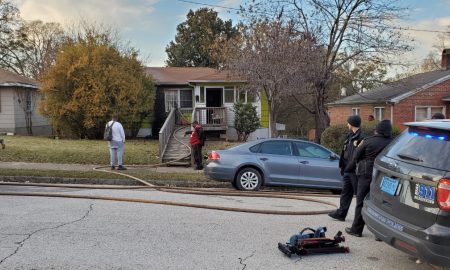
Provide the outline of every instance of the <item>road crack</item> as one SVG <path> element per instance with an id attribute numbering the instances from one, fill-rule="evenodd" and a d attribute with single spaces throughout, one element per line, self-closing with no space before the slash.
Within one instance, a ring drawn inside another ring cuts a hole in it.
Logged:
<path id="1" fill-rule="evenodd" d="M 6 257 L 0 260 L 0 265 L 8 259 L 18 253 L 20 249 L 24 246 L 25 242 L 31 238 L 34 234 L 44 231 L 57 229 L 67 225 L 73 224 L 77 222 L 81 221 L 89 216 L 89 215 L 93 210 L 93 204 L 90 204 L 88 209 L 84 215 L 80 218 L 76 220 L 64 223 L 57 226 L 39 229 L 28 234 L 16 234 L 19 235 L 24 235 L 26 236 L 22 241 L 14 243 L 18 245 L 18 246 L 15 251 Z"/>
<path id="2" fill-rule="evenodd" d="M 254 256 L 256 252 L 256 251 L 257 250 L 253 251 L 251 255 L 248 256 L 243 259 L 241 258 L 237 258 L 240 260 L 240 264 L 244 266 L 241 270 L 244 270 L 246 268 L 247 264 L 244 263 L 246 260 Z"/>

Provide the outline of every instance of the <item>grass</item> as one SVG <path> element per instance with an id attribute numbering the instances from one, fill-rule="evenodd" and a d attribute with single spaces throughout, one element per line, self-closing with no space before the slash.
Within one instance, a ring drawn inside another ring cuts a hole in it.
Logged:
<path id="1" fill-rule="evenodd" d="M 126 177 L 114 174 L 91 171 L 86 172 L 80 171 L 72 171 L 50 170 L 7 169 L 0 170 L 0 175 L 5 176 L 21 176 L 44 177 L 69 178 L 77 178 L 100 179 L 127 179 Z M 201 173 L 160 173 L 156 172 L 139 170 L 140 171 L 134 171 L 130 170 L 125 172 L 126 173 L 144 180 L 168 180 L 166 181 L 175 180 L 200 181 L 209 181 L 205 175 Z M 130 179 L 131 183 L 136 180 Z"/>
<path id="2" fill-rule="evenodd" d="M 97 140 L 75 140 L 55 139 L 44 137 L 16 136 L 2 136 L 7 146 L 5 150 L 0 150 L 0 162 L 6 162 L 10 161 L 21 162 L 48 163 L 67 164 L 109 164 L 109 153 L 107 141 Z M 159 142 L 156 140 L 128 140 L 125 145 L 124 156 L 124 164 L 134 164 L 138 165 L 159 163 Z M 216 150 L 225 149 L 234 145 L 234 143 L 219 141 L 208 141 L 204 148 L 204 153 L 211 150 Z"/>

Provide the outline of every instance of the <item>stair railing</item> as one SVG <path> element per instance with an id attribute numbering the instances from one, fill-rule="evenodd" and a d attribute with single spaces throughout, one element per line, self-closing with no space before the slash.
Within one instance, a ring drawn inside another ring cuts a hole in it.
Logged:
<path id="1" fill-rule="evenodd" d="M 169 113 L 169 114 L 160 130 L 159 135 L 159 152 L 160 162 L 164 161 L 163 160 L 163 157 L 170 139 L 174 130 L 176 122 L 176 109 L 172 108 Z"/>

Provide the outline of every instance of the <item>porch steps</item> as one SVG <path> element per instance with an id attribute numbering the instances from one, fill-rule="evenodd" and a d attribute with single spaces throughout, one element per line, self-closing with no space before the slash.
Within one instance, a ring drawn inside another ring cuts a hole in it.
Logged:
<path id="1" fill-rule="evenodd" d="M 191 162 L 190 163 L 190 149 L 172 137 L 175 136 L 179 140 L 189 146 L 189 135 L 184 136 L 186 131 L 190 130 L 190 126 L 176 126 L 174 134 L 170 139 L 163 157 L 163 162 L 167 162 L 177 160 L 186 156 L 189 155 L 189 157 L 182 159 L 179 161 L 170 164 L 170 166 L 190 166 Z"/>

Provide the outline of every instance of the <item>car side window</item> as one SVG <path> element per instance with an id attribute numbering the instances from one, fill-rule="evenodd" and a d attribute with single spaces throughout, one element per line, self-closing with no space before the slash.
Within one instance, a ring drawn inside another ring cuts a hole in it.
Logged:
<path id="1" fill-rule="evenodd" d="M 302 157 L 317 158 L 328 159 L 332 153 L 327 150 L 317 145 L 305 142 L 294 142 L 295 146 L 298 150 L 299 154 Z"/>
<path id="2" fill-rule="evenodd" d="M 249 148 L 250 151 L 254 153 L 257 153 L 258 152 L 261 145 L 262 144 L 257 144 Z"/>
<path id="3" fill-rule="evenodd" d="M 262 143 L 260 150 L 260 153 L 268 154 L 293 156 L 293 150 L 290 142 L 284 141 L 268 141 L 270 142 L 266 142 Z"/>

